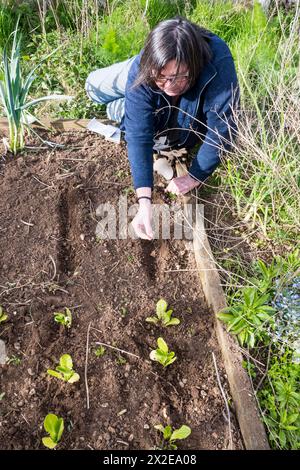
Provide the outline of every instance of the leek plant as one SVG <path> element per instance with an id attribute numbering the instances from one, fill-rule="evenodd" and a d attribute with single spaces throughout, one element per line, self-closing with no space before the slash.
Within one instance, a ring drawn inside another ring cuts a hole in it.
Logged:
<path id="1" fill-rule="evenodd" d="M 28 99 L 29 91 L 33 82 L 36 77 L 34 73 L 42 62 L 35 66 L 25 79 L 23 79 L 21 67 L 21 53 L 20 49 L 21 41 L 21 34 L 18 34 L 18 21 L 15 30 L 12 34 L 13 40 L 11 52 L 9 58 L 8 49 L 8 41 L 3 50 L 0 72 L 0 102 L 3 108 L 7 118 L 9 127 L 9 150 L 15 154 L 24 148 L 24 138 L 26 130 L 29 130 L 29 124 L 32 120 L 32 116 L 27 109 L 41 102 L 47 100 L 55 100 L 70 99 L 73 97 L 66 95 L 50 95 L 31 100 Z M 43 59 L 45 60 L 56 52 L 57 48 Z"/>

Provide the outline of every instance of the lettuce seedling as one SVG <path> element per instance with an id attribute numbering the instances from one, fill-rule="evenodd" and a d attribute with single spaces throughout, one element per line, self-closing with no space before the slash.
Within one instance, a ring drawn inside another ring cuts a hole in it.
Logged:
<path id="1" fill-rule="evenodd" d="M 184 425 L 182 425 L 179 429 L 172 431 L 172 427 L 169 425 L 165 427 L 163 427 L 160 423 L 159 425 L 155 425 L 154 428 L 157 429 L 163 433 L 163 437 L 162 450 L 177 450 L 177 446 L 174 443 L 174 441 L 179 440 L 185 439 L 191 434 L 191 430 L 188 426 Z"/>
<path id="2" fill-rule="evenodd" d="M 174 310 L 167 310 L 167 306 L 168 306 L 167 302 L 163 299 L 161 299 L 157 302 L 156 307 L 156 313 L 157 317 L 147 317 L 146 320 L 147 322 L 156 324 L 160 322 L 163 326 L 179 325 L 180 321 L 178 318 L 171 318 L 173 311 Z"/>
<path id="3" fill-rule="evenodd" d="M 8 319 L 8 315 L 4 312 L 2 307 L 0 305 L 0 323 L 1 323 L 7 320 Z"/>
<path id="4" fill-rule="evenodd" d="M 72 324 L 72 315 L 71 311 L 67 308 L 65 308 L 66 313 L 59 312 L 55 312 L 54 315 L 54 320 L 58 323 L 59 323 L 68 328 L 70 328 Z"/>
<path id="5" fill-rule="evenodd" d="M 151 360 L 159 362 L 164 367 L 166 367 L 175 361 L 178 358 L 175 356 L 175 352 L 169 352 L 168 346 L 167 345 L 165 341 L 161 337 L 157 339 L 157 343 L 158 347 L 156 350 L 152 350 L 150 354 L 150 358 Z"/>
<path id="6" fill-rule="evenodd" d="M 56 447 L 56 446 L 60 440 L 64 429 L 64 422 L 63 418 L 59 418 L 54 414 L 48 414 L 45 419 L 44 422 L 44 428 L 46 432 L 51 436 L 42 438 L 42 441 L 44 445 L 48 448 L 52 449 Z"/>
<path id="7" fill-rule="evenodd" d="M 78 373 L 76 373 L 73 369 L 73 364 L 71 356 L 67 354 L 64 354 L 60 359 L 60 365 L 56 367 L 56 370 L 47 370 L 48 374 L 69 383 L 73 383 L 78 381 L 80 377 Z"/>

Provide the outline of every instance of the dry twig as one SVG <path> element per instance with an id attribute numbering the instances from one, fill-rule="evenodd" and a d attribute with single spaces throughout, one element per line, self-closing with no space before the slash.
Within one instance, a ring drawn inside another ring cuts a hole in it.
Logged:
<path id="1" fill-rule="evenodd" d="M 217 378 L 218 385 L 222 395 L 225 405 L 227 413 L 228 422 L 229 442 L 229 446 L 230 450 L 233 450 L 233 446 L 232 435 L 231 425 L 230 412 L 225 393 L 221 383 L 219 374 L 218 370 L 215 356 L 213 352 L 212 353 L 212 354 L 215 370 Z"/>
<path id="2" fill-rule="evenodd" d="M 87 377 L 88 356 L 89 348 L 89 336 L 91 325 L 91 321 L 88 326 L 87 334 L 86 347 L 86 353 L 85 370 L 85 374 L 84 372 L 85 378 L 86 395 L 87 399 L 87 409 L 89 409 L 89 391 Z"/>

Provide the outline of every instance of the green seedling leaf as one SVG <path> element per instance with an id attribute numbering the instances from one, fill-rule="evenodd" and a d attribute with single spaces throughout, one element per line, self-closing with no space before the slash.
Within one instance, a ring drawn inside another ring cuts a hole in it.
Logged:
<path id="1" fill-rule="evenodd" d="M 149 324 L 150 323 L 157 324 L 159 322 L 158 318 L 154 317 L 147 317 L 146 320 Z"/>
<path id="2" fill-rule="evenodd" d="M 163 432 L 163 436 L 165 440 L 167 440 L 171 438 L 172 433 L 172 429 L 170 425 L 169 425 L 165 427 Z"/>
<path id="3" fill-rule="evenodd" d="M 163 367 L 167 367 L 167 366 L 172 364 L 177 358 L 176 356 L 172 357 L 169 357 L 165 362 L 163 365 L 165 366 Z M 176 353 L 170 353 L 170 355 L 174 354 Z"/>
<path id="4" fill-rule="evenodd" d="M 150 354 L 150 359 L 156 361 L 163 363 L 165 356 L 165 354 L 160 352 L 161 351 L 156 350 L 152 350 Z"/>
<path id="5" fill-rule="evenodd" d="M 166 313 L 167 307 L 167 302 L 163 299 L 161 299 L 157 302 L 156 307 L 156 313 L 158 318 L 161 319 L 163 318 L 165 311 Z"/>
<path id="6" fill-rule="evenodd" d="M 170 438 L 170 441 L 179 440 L 187 438 L 191 433 L 191 429 L 187 426 L 186 425 L 182 425 L 180 428 L 174 431 L 173 432 Z"/>
<path id="7" fill-rule="evenodd" d="M 0 323 L 1 323 L 7 320 L 8 319 L 8 315 L 4 312 L 2 307 L 0 305 Z"/>
<path id="8" fill-rule="evenodd" d="M 67 354 L 64 354 L 60 359 L 60 366 L 65 369 L 68 370 L 72 370 L 73 368 L 73 362 L 71 356 Z"/>
<path id="9" fill-rule="evenodd" d="M 180 320 L 177 318 L 172 318 L 172 319 L 165 323 L 164 321 L 165 326 L 179 325 L 180 324 Z"/>
<path id="10" fill-rule="evenodd" d="M 54 442 L 51 438 L 52 437 L 44 437 L 43 439 L 42 437 L 42 442 L 44 445 L 46 447 L 50 449 L 54 449 L 57 445 L 58 444 Z"/>
<path id="11" fill-rule="evenodd" d="M 53 370 L 48 369 L 47 372 L 48 374 L 52 376 L 60 379 L 63 380 L 63 375 L 60 373 Z"/>
<path id="12" fill-rule="evenodd" d="M 74 383 L 78 381 L 79 381 L 80 377 L 78 373 L 73 373 L 71 377 L 69 378 L 68 383 Z"/>
<path id="13" fill-rule="evenodd" d="M 46 432 L 50 435 L 50 437 L 46 437 L 42 439 L 43 444 L 47 447 L 51 449 L 52 449 L 57 445 L 61 438 L 64 428 L 64 422 L 63 418 L 59 418 L 54 414 L 49 413 L 46 417 L 44 421 L 44 428 Z"/>
<path id="14" fill-rule="evenodd" d="M 159 349 L 164 353 L 168 353 L 168 347 L 166 343 L 162 337 L 159 337 L 157 340 L 157 344 Z"/>

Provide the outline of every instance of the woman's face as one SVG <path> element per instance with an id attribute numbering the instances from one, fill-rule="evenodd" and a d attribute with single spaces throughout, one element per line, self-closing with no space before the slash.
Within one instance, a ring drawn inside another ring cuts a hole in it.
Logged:
<path id="1" fill-rule="evenodd" d="M 179 69 L 177 71 L 177 65 L 175 60 L 171 60 L 173 61 L 168 62 L 164 68 L 160 72 L 159 77 L 155 80 L 156 86 L 170 96 L 175 96 L 183 94 L 187 89 L 189 85 L 189 76 L 187 66 L 184 64 L 180 65 Z"/>

